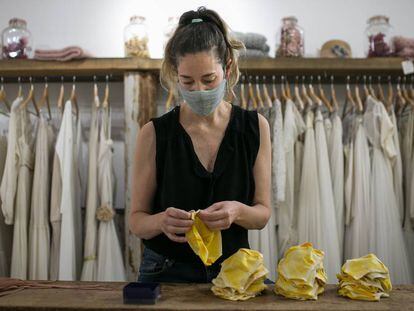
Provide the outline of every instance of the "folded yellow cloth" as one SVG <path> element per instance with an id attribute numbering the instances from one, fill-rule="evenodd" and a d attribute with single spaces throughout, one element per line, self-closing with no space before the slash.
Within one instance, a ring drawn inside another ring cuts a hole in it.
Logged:
<path id="1" fill-rule="evenodd" d="M 249 249 L 241 248 L 234 254 L 221 263 L 221 270 L 217 277 L 212 281 L 213 285 L 211 289 L 215 295 L 228 300 L 246 300 L 256 296 L 262 292 L 267 287 L 264 282 L 268 274 L 268 272 L 263 263 L 263 256 L 259 252 Z"/>
<path id="2" fill-rule="evenodd" d="M 278 278 L 275 284 L 274 290 L 276 294 L 279 294 L 292 299 L 306 300 L 310 299 L 317 300 L 318 295 L 324 291 L 324 286 L 328 280 L 323 265 L 324 252 L 314 249 L 311 243 L 305 243 L 301 245 L 294 246 L 287 250 L 284 257 L 280 261 L 277 268 L 278 274 Z"/>
<path id="3" fill-rule="evenodd" d="M 345 261 L 347 262 L 342 266 L 341 273 L 337 275 L 339 282 L 338 291 L 339 295 L 351 298 L 352 299 L 374 301 L 379 301 L 381 297 L 389 297 L 389 294 L 392 289 L 392 285 L 387 267 L 373 254 L 369 254 L 359 258 Z"/>
<path id="4" fill-rule="evenodd" d="M 208 228 L 197 215 L 200 211 L 192 212 L 191 217 L 194 222 L 192 226 L 190 231 L 186 233 L 187 240 L 194 253 L 198 255 L 205 265 L 208 266 L 212 265 L 222 254 L 222 246 L 221 231 L 213 231 Z"/>

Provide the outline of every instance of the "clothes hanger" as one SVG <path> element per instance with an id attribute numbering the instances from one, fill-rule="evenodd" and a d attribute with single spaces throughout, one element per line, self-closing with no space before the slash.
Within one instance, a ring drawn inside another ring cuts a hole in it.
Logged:
<path id="1" fill-rule="evenodd" d="M 398 77 L 397 80 L 397 85 L 396 90 L 397 88 L 396 95 L 396 103 L 398 107 L 397 109 L 398 109 L 399 114 L 403 112 L 404 108 L 407 106 L 407 102 L 402 93 L 400 82 L 401 82 L 401 77 Z"/>
<path id="2" fill-rule="evenodd" d="M 360 95 L 359 84 L 359 76 L 356 77 L 355 90 L 355 101 L 357 105 L 359 111 L 362 112 L 363 112 L 364 108 L 364 105 Z"/>
<path id="3" fill-rule="evenodd" d="M 302 76 L 302 87 L 301 85 L 302 93 L 302 97 L 304 100 L 305 106 L 306 108 L 306 104 L 307 105 L 311 107 L 313 106 L 313 104 L 312 100 L 309 95 L 305 84 L 305 76 Z"/>
<path id="4" fill-rule="evenodd" d="M 285 93 L 288 99 L 290 100 L 292 99 L 291 92 L 290 84 L 289 83 L 287 77 L 285 77 Z"/>
<path id="5" fill-rule="evenodd" d="M 75 110 L 75 115 L 77 120 L 79 115 L 79 110 L 77 101 L 76 92 L 76 83 L 75 85 L 76 80 L 76 76 L 73 76 L 73 82 L 71 94 L 69 99 L 74 106 Z"/>
<path id="6" fill-rule="evenodd" d="M 245 109 L 247 108 L 247 104 L 245 94 L 245 76 L 243 75 L 241 76 L 240 91 L 240 104 L 243 109 Z"/>
<path id="7" fill-rule="evenodd" d="M 334 110 L 338 111 L 339 107 L 338 101 L 337 100 L 336 91 L 334 85 L 334 77 L 335 76 L 331 75 L 331 83 L 330 87 L 331 91 L 331 100 L 332 106 L 334 109 Z"/>
<path id="8" fill-rule="evenodd" d="M 406 103 L 410 103 L 413 107 L 414 105 L 414 101 L 410 96 L 408 91 L 406 87 L 406 77 L 403 78 L 402 90 L 402 94 L 404 98 L 406 101 Z"/>
<path id="9" fill-rule="evenodd" d="M 312 84 L 313 82 L 313 76 L 310 77 L 309 89 L 309 93 L 310 97 L 317 106 L 320 107 L 322 106 L 322 100 L 316 95 Z"/>
<path id="10" fill-rule="evenodd" d="M 34 94 L 34 87 L 32 81 L 32 77 L 29 78 L 30 84 L 30 88 L 28 96 L 21 104 L 20 107 L 22 107 L 22 109 L 26 109 L 28 104 L 31 103 L 32 103 L 36 113 L 35 115 L 39 117 L 40 114 L 36 102 Z"/>
<path id="11" fill-rule="evenodd" d="M 248 81 L 248 85 L 249 99 L 248 106 L 250 106 L 250 100 L 252 101 L 253 109 L 257 109 L 257 104 L 256 99 L 254 95 L 253 87 L 251 81 L 252 77 L 250 76 L 249 75 Z"/>
<path id="12" fill-rule="evenodd" d="M 300 94 L 299 83 L 299 78 L 297 75 L 295 79 L 294 92 L 294 102 L 297 102 L 301 111 L 303 111 L 305 105 L 303 100 Z"/>
<path id="13" fill-rule="evenodd" d="M 385 106 L 387 104 L 387 100 L 386 102 L 385 97 L 383 89 L 381 83 L 381 76 L 378 76 L 377 88 L 378 98 L 380 101 L 384 103 Z"/>
<path id="14" fill-rule="evenodd" d="M 59 94 L 58 98 L 57 103 L 58 108 L 63 112 L 64 96 L 64 78 L 62 75 L 61 80 L 61 85 Z"/>
<path id="15" fill-rule="evenodd" d="M 21 81 L 21 77 L 18 77 L 18 93 L 17 97 L 23 97 L 23 94 Z"/>
<path id="16" fill-rule="evenodd" d="M 259 78 L 260 77 L 256 76 L 256 84 L 255 86 L 256 90 L 257 102 L 259 107 L 262 108 L 264 107 L 263 97 L 262 97 L 259 85 Z"/>
<path id="17" fill-rule="evenodd" d="M 346 89 L 346 96 L 344 108 L 344 116 L 349 113 L 352 109 L 358 109 L 361 113 L 361 110 L 359 106 L 355 101 L 352 95 L 352 92 L 350 86 L 350 77 L 348 74 L 347 78 Z M 350 103 L 350 110 L 349 108 L 346 112 L 345 109 L 348 104 L 349 103 Z"/>
<path id="18" fill-rule="evenodd" d="M 370 94 L 374 99 L 379 100 L 374 89 L 372 85 L 372 76 L 370 75 L 368 79 L 369 79 L 369 83 L 368 88 Z"/>
<path id="19" fill-rule="evenodd" d="M 92 78 L 94 79 L 93 94 L 94 98 L 95 106 L 97 109 L 100 107 L 99 95 L 97 83 L 97 77 L 95 76 Z"/>
<path id="20" fill-rule="evenodd" d="M 45 84 L 43 93 L 41 98 L 38 102 L 37 104 L 39 111 L 40 112 L 45 103 L 46 103 L 48 111 L 48 119 L 51 120 L 51 113 L 49 97 L 48 86 L 47 77 L 45 77 Z"/>
<path id="21" fill-rule="evenodd" d="M 286 103 L 288 99 L 287 90 L 285 82 L 285 77 L 283 76 L 281 76 L 281 87 L 280 85 L 281 89 L 282 101 L 280 102 L 285 103 Z"/>
<path id="22" fill-rule="evenodd" d="M 333 111 L 333 109 L 329 101 L 325 95 L 325 93 L 322 86 L 321 81 L 321 77 L 322 76 L 318 75 L 318 83 L 319 97 L 325 105 L 327 107 L 328 111 L 332 113 Z"/>
<path id="23" fill-rule="evenodd" d="M 263 82 L 262 87 L 264 96 L 264 100 L 267 104 L 267 106 L 271 108 L 273 105 L 272 106 L 272 101 L 269 94 L 266 84 L 266 76 L 263 76 Z"/>
<path id="24" fill-rule="evenodd" d="M 272 103 L 276 101 L 276 100 L 280 100 L 278 98 L 276 84 L 276 77 L 274 74 L 272 77 Z"/>
<path id="25" fill-rule="evenodd" d="M 391 80 L 391 76 L 388 76 L 388 89 L 387 106 L 387 111 L 390 112 L 392 108 L 394 99 L 394 95 L 393 88 Z"/>
<path id="26" fill-rule="evenodd" d="M 10 106 L 7 100 L 7 96 L 6 92 L 4 88 L 4 79 L 5 78 L 1 77 L 0 95 L 0 103 L 3 103 L 5 105 L 6 109 L 7 112 L 10 112 Z M 7 115 L 9 114 L 5 114 Z"/>
<path id="27" fill-rule="evenodd" d="M 363 89 L 364 93 L 361 95 L 365 96 L 362 98 L 361 96 L 362 102 L 365 102 L 370 95 L 371 95 L 367 86 L 366 81 L 366 77 L 364 74 L 363 79 Z"/>
<path id="28" fill-rule="evenodd" d="M 109 107 L 109 77 L 110 76 L 106 75 L 106 81 L 104 97 L 102 104 L 102 105 L 104 109 L 108 109 Z"/>

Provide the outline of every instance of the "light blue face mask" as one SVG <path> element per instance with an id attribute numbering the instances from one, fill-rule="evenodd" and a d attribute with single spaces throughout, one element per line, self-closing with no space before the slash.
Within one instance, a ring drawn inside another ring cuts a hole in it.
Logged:
<path id="1" fill-rule="evenodd" d="M 227 83 L 226 79 L 223 80 L 216 88 L 209 90 L 194 91 L 190 91 L 186 90 L 178 84 L 179 91 L 184 100 L 195 113 L 203 116 L 207 116 L 211 114 L 216 108 L 220 103 L 224 97 Z"/>

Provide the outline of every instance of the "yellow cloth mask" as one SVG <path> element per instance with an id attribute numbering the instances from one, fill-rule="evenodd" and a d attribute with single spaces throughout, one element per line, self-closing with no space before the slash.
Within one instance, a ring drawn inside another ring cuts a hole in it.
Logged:
<path id="1" fill-rule="evenodd" d="M 339 295 L 347 297 L 352 299 L 372 301 L 379 301 L 381 297 L 389 297 L 389 294 L 392 289 L 392 285 L 387 267 L 373 254 L 369 254 L 359 258 L 345 261 L 347 262 L 342 266 L 341 273 L 337 275 L 339 282 L 338 291 Z"/>
<path id="2" fill-rule="evenodd" d="M 317 300 L 319 294 L 321 294 L 324 290 L 324 286 L 328 280 L 323 265 L 324 252 L 314 249 L 311 243 L 305 243 L 301 245 L 294 246 L 287 250 L 284 257 L 280 261 L 277 268 L 278 274 L 278 278 L 275 284 L 274 292 L 278 294 L 293 299 L 306 300 L 310 299 Z"/>
<path id="3" fill-rule="evenodd" d="M 201 210 L 191 213 L 191 218 L 194 222 L 192 226 L 190 231 L 186 233 L 187 240 L 194 253 L 199 256 L 203 263 L 207 266 L 212 265 L 222 254 L 222 244 L 221 231 L 213 231 L 208 228 L 197 215 Z"/>
<path id="4" fill-rule="evenodd" d="M 216 296 L 230 300 L 246 300 L 256 296 L 262 292 L 266 287 L 264 283 L 267 276 L 268 272 L 263 263 L 263 256 L 258 252 L 253 250 L 242 248 L 224 261 L 221 265 L 221 269 L 219 275 L 212 281 L 213 285 L 211 289 Z"/>

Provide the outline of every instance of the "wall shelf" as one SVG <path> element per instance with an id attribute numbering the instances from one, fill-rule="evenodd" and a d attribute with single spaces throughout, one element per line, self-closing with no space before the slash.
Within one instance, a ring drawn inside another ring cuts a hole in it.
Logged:
<path id="1" fill-rule="evenodd" d="M 23 81 L 27 81 L 29 77 L 33 77 L 36 81 L 46 76 L 52 81 L 60 81 L 60 77 L 64 76 L 67 82 L 75 75 L 77 81 L 93 81 L 93 75 L 97 76 L 99 81 L 103 81 L 106 75 L 111 75 L 110 81 L 122 81 L 124 73 L 137 71 L 158 73 L 161 67 L 161 59 L 115 58 L 91 58 L 93 59 L 77 60 L 67 62 L 26 60 L 0 60 L 0 76 L 5 78 L 5 82 L 16 82 L 18 76 L 22 77 Z M 402 58 L 373 58 L 367 59 L 363 58 L 347 59 L 301 58 L 267 58 L 265 59 L 241 59 L 239 64 L 240 70 L 244 75 L 284 75 L 291 77 L 306 75 L 320 75 L 325 78 L 334 75 L 336 82 L 343 82 L 348 75 L 353 76 L 369 75 L 386 77 L 390 76 L 395 77 L 403 74 L 401 64 Z"/>

